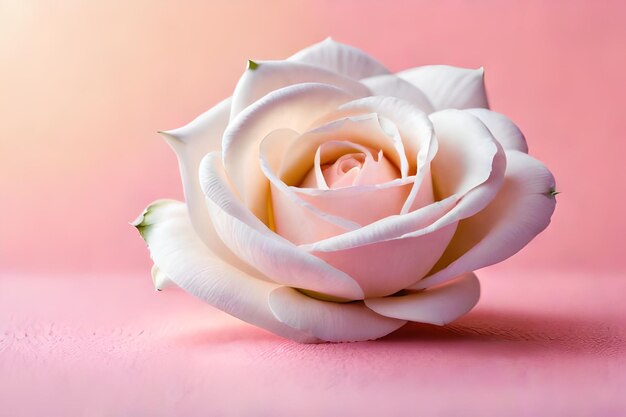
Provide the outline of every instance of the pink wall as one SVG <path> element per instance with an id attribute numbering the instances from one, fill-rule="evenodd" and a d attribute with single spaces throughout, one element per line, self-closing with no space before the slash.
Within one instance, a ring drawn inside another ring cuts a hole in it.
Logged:
<path id="1" fill-rule="evenodd" d="M 415 1 L 411 2 L 353 1 L 226 1 L 181 3 L 149 0 L 98 2 L 0 1 L 0 161 L 0 269 L 18 271 L 92 271 L 145 270 L 150 263 L 142 241 L 127 223 L 151 200 L 162 197 L 182 197 L 175 157 L 154 132 L 182 125 L 223 97 L 229 95 L 248 58 L 281 58 L 328 36 L 364 49 L 395 70 L 422 64 L 437 63 L 485 67 L 487 84 L 493 108 L 512 117 L 526 133 L 532 152 L 554 171 L 561 194 L 552 226 L 520 255 L 506 263 L 512 267 L 535 267 L 623 269 L 624 265 L 623 177 L 617 166 L 624 167 L 626 120 L 624 113 L 626 54 L 626 2 L 587 2 Z"/>

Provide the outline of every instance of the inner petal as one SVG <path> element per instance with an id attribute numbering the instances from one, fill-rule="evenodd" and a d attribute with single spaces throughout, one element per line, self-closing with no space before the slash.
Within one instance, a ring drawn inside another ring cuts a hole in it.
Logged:
<path id="1" fill-rule="evenodd" d="M 271 212 L 271 227 L 278 234 L 296 244 L 310 243 L 348 232 L 387 217 L 399 214 L 413 186 L 416 167 L 407 162 L 399 133 L 392 123 L 374 114 L 365 114 L 361 116 L 338 119 L 301 134 L 291 130 L 287 137 L 279 129 L 263 139 L 260 153 L 263 172 L 271 183 L 271 194 L 267 202 Z"/>
<path id="2" fill-rule="evenodd" d="M 382 150 L 385 156 L 398 170 L 401 178 L 407 178 L 415 173 L 415 166 L 409 166 L 399 134 L 393 123 L 374 114 L 365 114 L 357 116 L 340 118 L 306 132 L 288 145 L 288 150 L 284 153 L 289 156 L 283 160 L 278 171 L 279 178 L 290 186 L 313 188 L 328 189 L 321 180 L 323 178 L 317 178 L 315 184 L 306 182 L 313 179 L 305 179 L 311 168 L 314 157 L 321 159 L 318 168 L 327 163 L 333 163 L 341 156 L 348 153 L 371 153 L 353 146 L 358 144 L 363 146 Z M 334 157 L 319 154 L 330 150 L 329 142 L 333 142 L 336 150 Z M 379 152 L 372 153 L 374 158 Z M 323 176 L 321 170 L 317 176 Z M 341 142 L 345 145 L 336 145 Z"/>
<path id="3" fill-rule="evenodd" d="M 437 152 L 437 141 L 432 123 L 426 114 L 416 106 L 406 101 L 392 97 L 372 96 L 344 104 L 337 111 L 329 113 L 316 121 L 316 125 L 343 118 L 355 118 L 359 116 L 372 113 L 376 114 L 382 129 L 391 137 L 398 140 L 396 149 L 400 149 L 404 159 L 408 164 L 408 174 L 414 176 L 414 185 L 402 209 L 402 214 L 406 214 L 430 203 L 434 200 L 430 170 L 430 163 Z M 385 148 L 385 155 L 390 155 Z"/>
<path id="4" fill-rule="evenodd" d="M 357 153 L 355 154 L 351 154 L 342 156 L 337 162 L 336 164 L 339 169 L 340 173 L 347 173 L 354 168 L 357 168 L 357 172 L 362 167 L 366 156 L 362 153 Z M 325 168 L 325 172 L 329 168 L 327 164 L 327 168 Z"/>
<path id="5" fill-rule="evenodd" d="M 355 183 L 363 166 L 365 159 L 365 155 L 362 153 L 358 153 L 354 154 L 349 154 L 341 156 L 337 161 L 332 164 L 325 164 L 321 168 L 325 181 L 330 189 L 340 188 L 355 185 Z"/>
<path id="6" fill-rule="evenodd" d="M 392 162 L 387 159 L 382 150 L 377 151 L 372 148 L 348 141 L 330 141 L 320 145 L 316 152 L 313 166 L 298 187 L 328 190 L 356 186 L 383 184 L 401 177 L 399 170 Z"/>

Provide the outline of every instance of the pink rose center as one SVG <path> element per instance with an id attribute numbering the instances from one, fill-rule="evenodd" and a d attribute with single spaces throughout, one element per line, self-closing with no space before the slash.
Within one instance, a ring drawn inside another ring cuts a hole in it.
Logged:
<path id="1" fill-rule="evenodd" d="M 299 187 L 308 188 L 336 189 L 354 186 L 380 184 L 399 178 L 399 170 L 384 155 L 382 151 L 377 151 L 371 148 L 345 141 L 331 141 L 323 144 L 317 149 L 314 165 L 305 177 Z"/>

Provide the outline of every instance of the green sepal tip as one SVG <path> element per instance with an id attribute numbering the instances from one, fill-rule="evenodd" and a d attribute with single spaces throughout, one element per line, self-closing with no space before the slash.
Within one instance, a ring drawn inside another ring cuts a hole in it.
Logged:
<path id="1" fill-rule="evenodd" d="M 554 197 L 562 192 L 557 191 L 553 188 L 551 188 L 548 193 L 548 194 L 550 197 Z"/>

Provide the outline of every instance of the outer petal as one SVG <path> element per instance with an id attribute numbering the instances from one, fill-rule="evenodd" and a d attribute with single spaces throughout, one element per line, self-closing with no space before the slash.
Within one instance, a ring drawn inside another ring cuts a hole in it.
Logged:
<path id="1" fill-rule="evenodd" d="M 461 109 L 478 107 L 483 108 L 489 108 L 484 83 L 484 68 L 468 69 L 443 65 L 431 65 L 414 68 L 400 72 L 397 75 L 409 82 L 426 94 L 436 111 L 450 108 Z"/>
<path id="2" fill-rule="evenodd" d="M 280 286 L 254 278 L 220 259 L 203 244 L 193 230 L 184 203 L 168 200 L 159 200 L 150 205 L 146 210 L 134 223 L 147 243 L 152 257 L 159 270 L 182 288 L 212 305 L 234 316 L 279 335 L 301 342 L 319 342 L 317 338 L 303 331 L 292 328 L 276 319 L 269 306 L 269 295 Z"/>
<path id="3" fill-rule="evenodd" d="M 260 61 L 253 66 L 249 66 L 240 79 L 233 94 L 230 119 L 232 120 L 244 109 L 270 92 L 292 85 L 312 82 L 332 85 L 342 89 L 358 97 L 371 95 L 369 89 L 359 82 L 348 77 L 329 70 L 305 63 L 284 61 Z"/>
<path id="4" fill-rule="evenodd" d="M 284 287 L 277 289 L 270 294 L 270 307 L 275 316 L 282 322 L 289 326 L 310 334 L 324 340 L 332 342 L 345 342 L 371 340 L 382 337 L 396 330 L 404 325 L 407 321 L 385 317 L 375 313 L 369 309 L 361 302 L 345 303 L 345 304 L 322 301 L 308 297 L 290 288 Z"/>
<path id="5" fill-rule="evenodd" d="M 482 108 L 475 108 L 466 110 L 468 112 L 479 118 L 489 129 L 505 150 L 517 150 L 528 154 L 528 147 L 524 136 L 520 130 L 509 118 L 502 114 Z"/>
<path id="6" fill-rule="evenodd" d="M 461 222 L 458 230 L 445 254 L 434 269 L 435 273 L 418 282 L 410 288 L 418 289 L 425 288 L 448 280 L 462 273 L 475 270 L 501 261 L 516 253 L 547 227 L 556 204 L 555 198 L 550 193 L 554 190 L 555 182 L 553 176 L 543 164 L 524 153 L 510 150 L 507 154 L 507 166 L 505 178 L 502 188 L 492 203 L 479 213 Z"/>
<path id="7" fill-rule="evenodd" d="M 409 102 L 415 105 L 426 113 L 430 113 L 434 111 L 434 107 L 426 95 L 422 91 L 412 84 L 396 75 L 388 74 L 371 77 L 361 80 L 361 83 L 369 88 L 373 95 L 399 98 Z"/>
<path id="8" fill-rule="evenodd" d="M 200 185 L 199 174 L 200 161 L 207 153 L 221 149 L 221 138 L 228 121 L 231 98 L 223 101 L 188 124 L 180 128 L 160 133 L 176 152 L 186 200 L 186 204 L 190 219 L 196 233 L 212 252 L 225 261 L 250 274 L 259 273 L 250 266 L 240 261 L 216 236 L 214 228 L 209 215 L 205 197 Z"/>
<path id="9" fill-rule="evenodd" d="M 210 244 L 212 227 L 205 201 L 204 195 L 200 186 L 198 173 L 201 159 L 208 153 L 212 151 L 220 150 L 222 135 L 228 123 L 229 119 L 231 100 L 226 99 L 185 126 L 180 128 L 160 133 L 176 153 L 178 159 L 180 172 L 186 201 L 191 221 L 196 232 L 205 243 Z"/>
<path id="10" fill-rule="evenodd" d="M 464 195 L 478 184 L 484 183 L 489 177 L 493 169 L 493 161 L 498 157 L 505 159 L 502 148 L 489 131 L 477 118 L 465 112 L 454 110 L 445 110 L 430 115 L 439 143 L 439 150 L 437 155 L 431 163 L 435 193 L 440 199 L 455 194 Z M 489 201 L 485 201 L 484 207 Z"/>
<path id="11" fill-rule="evenodd" d="M 364 291 L 365 298 L 386 296 L 398 292 L 415 282 L 416 277 L 424 277 L 441 256 L 454 234 L 457 224 L 453 223 L 426 234 L 410 237 L 404 237 L 346 249 L 326 252 L 313 252 L 316 256 L 353 277 Z"/>
<path id="12" fill-rule="evenodd" d="M 151 269 L 151 274 L 154 286 L 157 291 L 161 291 L 166 288 L 172 286 L 174 283 L 165 273 L 158 268 L 154 263 Z"/>
<path id="13" fill-rule="evenodd" d="M 230 188 L 224 172 L 219 153 L 211 153 L 204 158 L 201 168 L 201 181 L 208 200 L 211 216 L 219 236 L 229 248 L 243 260 L 277 282 L 294 287 L 301 288 L 348 300 L 363 299 L 363 291 L 351 277 L 327 264 L 320 259 L 307 253 L 273 232 L 240 203 Z"/>
<path id="14" fill-rule="evenodd" d="M 323 41 L 302 50 L 290 57 L 288 60 L 309 63 L 335 72 L 357 80 L 364 78 L 382 74 L 388 74 L 389 72 L 382 64 L 364 52 L 358 49 L 348 45 L 336 42 L 329 37 Z"/>
<path id="15" fill-rule="evenodd" d="M 365 305 L 379 314 L 389 317 L 411 321 L 441 325 L 446 324 L 465 314 L 475 306 L 480 296 L 480 284 L 474 273 L 470 272 L 462 275 L 457 279 L 445 285 L 427 290 L 400 296 L 365 300 Z"/>
<path id="16" fill-rule="evenodd" d="M 293 129 L 300 132 L 306 129 L 312 122 L 341 104 L 355 97 L 337 87 L 321 84 L 309 83 L 289 86 L 272 92 L 245 109 L 229 125 L 224 133 L 223 142 L 223 156 L 225 169 L 245 204 L 255 215 L 267 224 L 268 220 L 267 201 L 269 186 L 267 179 L 263 176 L 259 164 L 259 148 L 261 140 L 272 131 L 279 128 Z"/>

